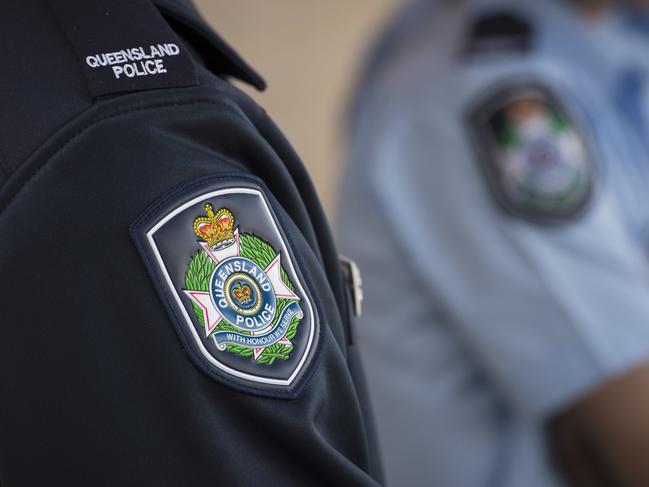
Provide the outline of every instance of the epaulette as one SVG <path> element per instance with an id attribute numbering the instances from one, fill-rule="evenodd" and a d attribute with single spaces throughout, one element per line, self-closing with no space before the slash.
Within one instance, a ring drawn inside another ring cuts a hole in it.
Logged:
<path id="1" fill-rule="evenodd" d="M 265 89 L 266 84 L 263 78 L 231 47 L 213 30 L 201 16 L 192 3 L 187 0 L 154 0 L 163 15 L 173 28 L 177 32 L 187 39 L 200 54 L 207 68 L 217 75 L 233 77 L 251 85 L 260 90 Z"/>
<path id="2" fill-rule="evenodd" d="M 526 18 L 508 11 L 493 11 L 486 14 L 482 14 L 469 22 L 462 51 L 464 57 L 471 57 L 518 53 L 525 53 L 531 51 L 533 40 L 533 27 Z"/>

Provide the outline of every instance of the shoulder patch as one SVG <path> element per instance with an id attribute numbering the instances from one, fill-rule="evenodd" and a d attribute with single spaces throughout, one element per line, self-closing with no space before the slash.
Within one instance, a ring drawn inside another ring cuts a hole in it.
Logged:
<path id="1" fill-rule="evenodd" d="M 253 178 L 236 176 L 203 179 L 177 188 L 163 198 L 133 224 L 131 233 L 175 325 L 180 338 L 195 364 L 210 376 L 236 388 L 268 396 L 293 398 L 298 394 L 314 355 L 319 333 L 318 314 L 295 255 L 261 182 Z"/>
<path id="2" fill-rule="evenodd" d="M 534 221 L 553 222 L 565 221 L 576 217 L 587 205 L 593 188 L 595 167 L 584 138 L 568 113 L 551 91 L 539 84 L 522 84 L 503 88 L 485 98 L 470 114 L 469 119 L 471 134 L 491 189 L 498 203 L 511 214 Z"/>
<path id="3" fill-rule="evenodd" d="M 470 23 L 464 45 L 463 52 L 466 57 L 487 55 L 503 53 L 526 53 L 532 48 L 533 32 L 532 27 L 528 21 L 524 18 L 506 11 L 501 12 L 493 12 L 479 16 Z"/>

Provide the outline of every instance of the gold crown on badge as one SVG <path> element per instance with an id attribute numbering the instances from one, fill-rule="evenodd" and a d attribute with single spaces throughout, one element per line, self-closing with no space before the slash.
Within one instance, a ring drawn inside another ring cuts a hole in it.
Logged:
<path id="1" fill-rule="evenodd" d="M 241 304 L 245 304 L 249 303 L 252 299 L 252 292 L 250 287 L 245 284 L 242 287 L 241 283 L 237 283 L 232 292 L 234 296 Z"/>
<path id="2" fill-rule="evenodd" d="M 232 245 L 235 241 L 235 235 L 234 231 L 235 221 L 234 217 L 228 209 L 222 208 L 215 212 L 213 206 L 208 203 L 203 206 L 206 212 L 206 216 L 199 216 L 194 221 L 194 232 L 200 239 L 204 240 L 211 249 L 218 250 Z"/>

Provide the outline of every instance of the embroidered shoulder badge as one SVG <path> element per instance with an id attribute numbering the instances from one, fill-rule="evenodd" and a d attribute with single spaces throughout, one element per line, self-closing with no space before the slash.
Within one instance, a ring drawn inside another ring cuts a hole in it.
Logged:
<path id="1" fill-rule="evenodd" d="M 230 385 L 268 395 L 294 397 L 307 365 L 313 355 L 318 329 L 316 312 L 292 253 L 275 214 L 260 187 L 245 183 L 235 186 L 212 181 L 210 188 L 180 197 L 171 197 L 161 213 L 153 215 L 146 214 L 133 227 L 132 231 L 177 325 L 180 335 L 199 367 Z"/>
<path id="2" fill-rule="evenodd" d="M 594 165 L 584 138 L 567 112 L 549 90 L 539 85 L 528 84 L 500 89 L 477 107 L 470 115 L 470 128 L 490 186 L 498 203 L 511 214 L 534 221 L 551 222 L 565 221 L 576 217 L 588 203 L 592 191 L 594 179 Z"/>

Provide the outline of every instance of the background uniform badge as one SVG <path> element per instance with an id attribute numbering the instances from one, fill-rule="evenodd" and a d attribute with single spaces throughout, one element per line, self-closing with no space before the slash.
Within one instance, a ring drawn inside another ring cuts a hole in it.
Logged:
<path id="1" fill-rule="evenodd" d="M 491 188 L 498 202 L 510 213 L 533 220 L 558 221 L 569 219 L 577 215 L 586 206 L 592 191 L 594 172 L 594 165 L 584 139 L 569 115 L 550 91 L 539 85 L 522 85 L 501 89 L 476 108 L 471 114 L 470 121 L 472 133 Z"/>
<path id="2" fill-rule="evenodd" d="M 313 356 L 318 334 L 317 314 L 294 255 L 268 199 L 261 187 L 245 178 L 236 185 L 212 177 L 206 186 L 199 185 L 200 190 L 175 191 L 163 200 L 160 211 L 147 212 L 132 226 L 132 234 L 169 309 L 181 338 L 199 367 L 229 385 L 275 396 L 294 396 Z"/>

